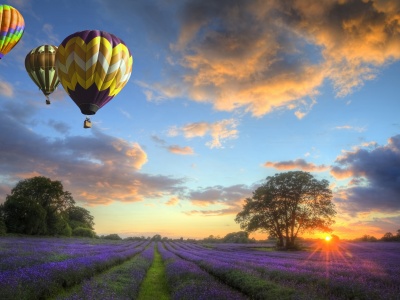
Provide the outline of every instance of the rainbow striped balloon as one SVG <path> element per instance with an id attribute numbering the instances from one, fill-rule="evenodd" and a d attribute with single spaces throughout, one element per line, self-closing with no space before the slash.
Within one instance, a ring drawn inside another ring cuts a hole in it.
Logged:
<path id="1" fill-rule="evenodd" d="M 7 5 L 0 5 L 0 60 L 5 55 L 18 43 L 22 36 L 24 32 L 25 25 L 24 20 L 22 16 L 19 11 L 11 6 Z"/>
<path id="2" fill-rule="evenodd" d="M 58 48 L 56 55 L 56 67 L 57 73 L 62 85 L 71 98 L 85 115 L 93 115 L 102 107 L 121 91 L 128 81 L 132 71 L 133 58 L 129 50 L 123 41 L 112 34 L 103 31 L 95 30 L 84 30 L 86 31 L 77 32 L 65 38 Z"/>

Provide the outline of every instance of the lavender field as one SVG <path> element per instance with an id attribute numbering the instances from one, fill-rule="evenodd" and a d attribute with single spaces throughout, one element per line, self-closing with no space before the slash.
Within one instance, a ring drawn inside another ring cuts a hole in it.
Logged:
<path id="1" fill-rule="evenodd" d="M 168 293 L 165 299 L 400 299 L 400 243 L 357 243 L 341 242 L 336 244 L 322 242 L 311 244 L 305 251 L 276 251 L 268 245 L 258 244 L 211 244 L 205 245 L 178 241 L 115 241 L 96 239 L 13 237 L 0 237 L 0 299 L 147 299 L 141 294 L 142 284 L 157 257 L 162 260 L 163 270 L 166 281 Z"/>

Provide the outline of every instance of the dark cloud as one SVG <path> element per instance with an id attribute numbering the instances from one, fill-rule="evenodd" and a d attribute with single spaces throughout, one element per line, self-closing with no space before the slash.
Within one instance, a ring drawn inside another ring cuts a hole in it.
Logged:
<path id="1" fill-rule="evenodd" d="M 65 135 L 69 133 L 70 127 L 67 123 L 63 122 L 61 122 L 53 120 L 49 120 L 47 124 L 58 132 Z"/>
<path id="2" fill-rule="evenodd" d="M 154 142 L 158 144 L 163 146 L 166 145 L 166 141 L 162 139 L 156 135 L 152 135 L 151 138 Z"/>
<path id="3" fill-rule="evenodd" d="M 237 212 L 237 207 L 240 206 L 242 200 L 247 197 L 251 196 L 252 192 L 252 188 L 242 184 L 230 186 L 229 187 L 219 186 L 215 186 L 203 188 L 196 190 L 192 190 L 186 197 L 195 205 L 202 206 L 206 206 L 214 204 L 222 204 L 226 206 L 235 207 Z"/>
<path id="4" fill-rule="evenodd" d="M 331 174 L 338 179 L 351 178 L 351 186 L 340 189 L 336 195 L 335 201 L 342 207 L 352 213 L 373 211 L 392 212 L 400 212 L 400 134 L 390 138 L 385 146 L 378 146 L 373 149 L 358 149 L 354 151 L 345 153 L 336 159 L 335 163 L 331 170 Z"/>
<path id="5" fill-rule="evenodd" d="M 132 143 L 105 134 L 93 128 L 91 136 L 70 136 L 53 140 L 44 137 L 28 127 L 32 122 L 28 113 L 19 110 L 18 106 L 10 105 L 4 105 L 0 112 L 3 117 L 0 120 L 0 164 L 2 183 L 0 190 L 3 196 L 10 191 L 17 181 L 39 175 L 62 181 L 65 188 L 71 192 L 76 200 L 85 202 L 89 205 L 106 204 L 116 201 L 131 202 L 178 193 L 183 190 L 184 179 L 161 175 L 150 175 L 138 172 L 147 161 L 147 155 L 137 143 Z M 50 125 L 65 132 L 69 129 L 64 125 L 50 120 Z M 29 111 L 29 106 L 25 108 Z"/>

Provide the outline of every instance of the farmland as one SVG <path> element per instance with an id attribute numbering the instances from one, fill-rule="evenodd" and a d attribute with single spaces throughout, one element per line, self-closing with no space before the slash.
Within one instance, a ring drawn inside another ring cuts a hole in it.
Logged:
<path id="1" fill-rule="evenodd" d="M 355 243 L 343 242 L 337 243 L 321 242 L 311 243 L 304 251 L 276 251 L 266 244 L 202 244 L 179 241 L 117 241 L 93 239 L 20 237 L 1 237 L 0 242 L 0 291 L 1 299 L 149 299 L 153 297 L 168 299 L 399 299 L 400 291 L 400 243 Z M 159 279 L 151 280 L 150 272 L 156 272 Z M 152 290 L 161 291 L 161 296 L 151 296 Z"/>

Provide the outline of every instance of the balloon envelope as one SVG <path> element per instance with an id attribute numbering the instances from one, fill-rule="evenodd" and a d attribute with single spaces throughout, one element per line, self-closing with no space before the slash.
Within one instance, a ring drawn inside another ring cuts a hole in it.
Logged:
<path id="1" fill-rule="evenodd" d="M 131 53 L 123 41 L 112 34 L 103 31 L 95 30 L 85 30 L 73 34 L 65 38 L 58 48 L 56 55 L 56 67 L 57 73 L 62 85 L 71 98 L 85 115 L 93 115 L 116 95 L 121 91 L 128 81 L 131 75 L 133 60 Z"/>
<path id="2" fill-rule="evenodd" d="M 18 43 L 22 36 L 24 31 L 25 25 L 24 20 L 22 16 L 19 11 L 11 6 L 7 5 L 0 5 L 0 60 L 5 55 Z"/>
<path id="3" fill-rule="evenodd" d="M 52 93 L 56 88 L 60 82 L 56 73 L 55 66 L 55 59 L 57 47 L 53 45 L 42 45 L 38 47 L 31 50 L 27 55 L 25 59 L 25 67 L 28 74 L 33 81 L 46 96 Z"/>

